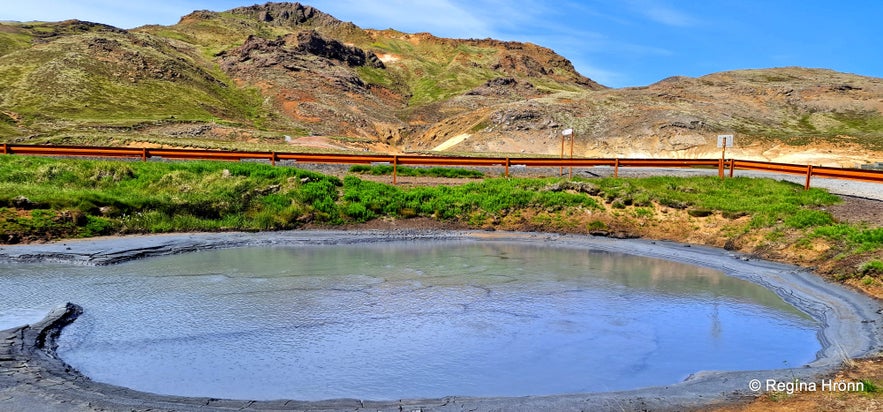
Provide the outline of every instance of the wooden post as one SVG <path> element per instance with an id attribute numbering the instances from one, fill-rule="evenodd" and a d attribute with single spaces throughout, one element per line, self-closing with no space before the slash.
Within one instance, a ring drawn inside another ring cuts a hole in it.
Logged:
<path id="1" fill-rule="evenodd" d="M 719 176 L 722 181 L 724 178 L 724 169 L 725 155 L 727 143 L 727 137 L 723 138 L 722 150 L 722 154 L 721 159 L 719 163 Z"/>
<path id="2" fill-rule="evenodd" d="M 9 150 L 8 149 L 8 144 L 4 143 L 3 145 L 2 143 L 2 154 L 10 154 Z"/>
<path id="3" fill-rule="evenodd" d="M 562 133 L 561 144 L 561 153 L 560 157 L 563 161 L 564 157 L 565 139 L 565 135 L 563 134 Z M 564 175 L 563 174 L 563 165 L 561 165 L 559 171 L 559 177 Z"/>
<path id="4" fill-rule="evenodd" d="M 506 157 L 505 170 L 505 177 L 509 177 L 510 158 L 508 157 Z"/>
<path id="5" fill-rule="evenodd" d="M 573 157 L 574 144 L 575 136 L 575 131 L 570 133 L 570 137 L 571 135 L 570 148 L 570 158 L 572 161 Z M 569 179 L 572 179 L 573 170 L 573 166 L 571 165 L 569 169 Z"/>
<path id="6" fill-rule="evenodd" d="M 271 159 L 271 164 L 272 166 L 276 166 L 276 162 L 277 158 L 275 151 L 272 151 L 271 154 L 270 161 Z"/>
<path id="7" fill-rule="evenodd" d="M 614 165 L 614 177 L 617 178 L 618 178 L 619 161 L 618 156 L 615 160 Z"/>
<path id="8" fill-rule="evenodd" d="M 722 181 L 724 178 L 724 159 L 720 159 L 719 162 L 719 177 Z"/>
<path id="9" fill-rule="evenodd" d="M 729 177 L 732 178 L 734 177 L 735 161 L 735 159 L 730 159 L 729 170 Z"/>
<path id="10" fill-rule="evenodd" d="M 805 186 L 805 190 L 808 190 L 810 187 L 811 178 L 813 170 L 813 166 L 811 165 L 807 165 L 806 181 Z"/>
<path id="11" fill-rule="evenodd" d="M 396 185 L 397 183 L 397 155 L 394 155 L 393 162 L 393 184 Z"/>
<path id="12" fill-rule="evenodd" d="M 724 159 L 727 145 L 727 137 L 723 137 L 722 152 L 722 159 Z"/>
<path id="13" fill-rule="evenodd" d="M 142 154 L 141 158 L 142 162 L 146 162 L 148 157 L 147 148 L 145 147 L 146 148 L 142 148 Z"/>

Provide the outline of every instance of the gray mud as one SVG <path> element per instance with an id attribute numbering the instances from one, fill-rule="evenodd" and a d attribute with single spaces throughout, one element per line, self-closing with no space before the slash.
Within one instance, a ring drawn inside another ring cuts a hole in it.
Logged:
<path id="1" fill-rule="evenodd" d="M 452 231 L 295 231 L 261 233 L 182 234 L 73 240 L 40 245 L 8 246 L 0 248 L 0 262 L 60 261 L 92 265 L 107 265 L 135 259 L 201 250 L 251 246 L 329 244 L 415 240 L 454 239 L 479 242 L 493 240 L 540 243 L 655 257 L 717 269 L 729 275 L 760 284 L 774 291 L 786 301 L 809 314 L 820 323 L 819 337 L 822 347 L 816 360 L 807 365 L 787 369 L 730 372 L 698 371 L 684 381 L 664 386 L 617 392 L 502 398 L 449 397 L 437 399 L 393 400 L 382 402 L 348 399 L 308 402 L 290 400 L 260 401 L 195 398 L 156 395 L 92 381 L 64 363 L 55 353 L 55 340 L 64 326 L 75 320 L 81 309 L 72 303 L 59 307 L 38 323 L 0 332 L 0 409 L 14 411 L 174 410 L 262 410 L 435 411 L 546 410 L 572 411 L 583 410 L 674 410 L 699 409 L 714 404 L 730 402 L 757 395 L 748 388 L 750 380 L 790 382 L 797 378 L 804 382 L 814 382 L 836 370 L 844 360 L 878 353 L 883 347 L 881 308 L 877 301 L 836 284 L 832 284 L 799 267 L 756 260 L 722 250 L 674 243 L 532 233 Z"/>

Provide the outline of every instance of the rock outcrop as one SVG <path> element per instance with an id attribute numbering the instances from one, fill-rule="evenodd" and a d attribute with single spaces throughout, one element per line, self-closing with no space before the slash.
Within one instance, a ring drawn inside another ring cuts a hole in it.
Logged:
<path id="1" fill-rule="evenodd" d="M 221 60 L 221 67 L 228 71 L 236 71 L 239 63 L 250 62 L 255 67 L 265 68 L 275 66 L 281 66 L 295 71 L 307 68 L 309 55 L 318 57 L 351 67 L 369 66 L 376 68 L 384 68 L 383 64 L 376 55 L 353 46 L 346 45 L 338 41 L 325 38 L 315 31 L 303 31 L 292 36 L 280 37 L 272 40 L 252 35 L 248 37 L 242 46 L 228 51 L 223 51 L 217 55 Z"/>
<path id="2" fill-rule="evenodd" d="M 261 5 L 255 5 L 237 8 L 230 10 L 230 13 L 249 17 L 274 26 L 299 26 L 309 23 L 317 25 L 338 24 L 343 22 L 311 6 L 306 6 L 296 2 L 295 3 L 281 2 L 275 3 L 271 2 Z"/>

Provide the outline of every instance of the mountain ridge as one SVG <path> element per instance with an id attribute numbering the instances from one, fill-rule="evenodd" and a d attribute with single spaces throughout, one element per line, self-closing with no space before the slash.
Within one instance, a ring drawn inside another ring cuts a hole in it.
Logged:
<path id="1" fill-rule="evenodd" d="M 696 157 L 714 154 L 715 134 L 736 134 L 743 155 L 776 160 L 804 151 L 831 151 L 830 156 L 816 155 L 809 160 L 855 164 L 879 160 L 883 145 L 883 80 L 827 70 L 792 67 L 727 71 L 694 78 L 674 76 L 646 86 L 611 89 L 579 74 L 569 60 L 540 45 L 487 39 L 445 39 L 425 33 L 364 29 L 301 3 L 266 3 L 219 12 L 194 10 L 172 26 L 149 25 L 127 30 L 101 24 L 71 20 L 57 23 L 0 23 L 0 139 L 11 142 L 64 144 L 114 144 L 295 149 L 300 136 L 323 140 L 331 147 L 388 152 L 421 152 L 443 147 L 452 152 L 557 154 L 561 129 L 576 130 L 576 156 Z"/>

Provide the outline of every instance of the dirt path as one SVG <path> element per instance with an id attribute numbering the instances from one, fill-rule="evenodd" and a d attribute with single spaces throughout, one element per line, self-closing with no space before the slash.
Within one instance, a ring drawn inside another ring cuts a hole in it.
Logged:
<path id="1" fill-rule="evenodd" d="M 826 208 L 834 217 L 838 221 L 852 223 L 864 223 L 872 227 L 883 227 L 883 201 L 847 196 L 842 196 L 843 202 L 839 204 L 830 206 Z"/>

